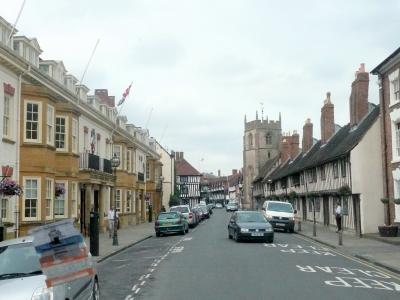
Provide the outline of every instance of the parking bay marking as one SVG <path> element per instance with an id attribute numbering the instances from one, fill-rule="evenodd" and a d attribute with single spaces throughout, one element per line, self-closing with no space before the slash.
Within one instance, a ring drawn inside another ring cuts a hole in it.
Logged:
<path id="1" fill-rule="evenodd" d="M 329 248 L 322 247 L 308 246 L 297 245 L 283 244 L 269 244 L 265 243 L 264 246 L 268 248 L 275 248 L 280 250 L 280 251 L 284 253 L 303 254 L 319 255 L 326 256 L 336 256 L 335 254 L 331 253 Z"/>

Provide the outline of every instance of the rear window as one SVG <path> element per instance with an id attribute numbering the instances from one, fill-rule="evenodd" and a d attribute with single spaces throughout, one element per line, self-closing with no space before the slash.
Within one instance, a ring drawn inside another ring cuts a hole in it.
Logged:
<path id="1" fill-rule="evenodd" d="M 270 202 L 272 203 L 268 203 L 268 207 L 267 210 L 272 211 L 282 212 L 293 213 L 293 209 L 291 204 L 282 202 L 283 203 L 278 203 Z"/>
<path id="2" fill-rule="evenodd" d="M 179 218 L 179 217 L 178 213 L 170 212 L 172 213 L 165 213 L 161 214 L 158 216 L 158 220 L 173 219 Z"/>
<path id="3" fill-rule="evenodd" d="M 189 211 L 188 207 L 173 207 L 169 210 L 172 212 L 176 212 L 177 211 L 183 213 L 188 213 Z"/>

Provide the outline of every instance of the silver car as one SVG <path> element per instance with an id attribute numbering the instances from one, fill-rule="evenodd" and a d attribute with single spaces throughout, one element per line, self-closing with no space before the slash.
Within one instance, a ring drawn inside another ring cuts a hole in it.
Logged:
<path id="1" fill-rule="evenodd" d="M 183 214 L 186 218 L 188 221 L 189 227 L 195 227 L 199 222 L 199 221 L 196 214 L 190 209 L 189 205 L 178 205 L 180 206 L 176 206 L 170 207 L 170 211 L 173 212 L 179 212 Z"/>
<path id="2" fill-rule="evenodd" d="M 97 275 L 96 271 L 92 277 L 83 277 L 67 283 L 62 284 L 49 288 L 46 287 L 46 278 L 41 269 L 39 261 L 39 257 L 33 245 L 33 237 L 29 236 L 26 237 L 0 242 L 0 300 L 11 299 L 15 300 L 70 299 L 99 299 L 99 288 Z"/>

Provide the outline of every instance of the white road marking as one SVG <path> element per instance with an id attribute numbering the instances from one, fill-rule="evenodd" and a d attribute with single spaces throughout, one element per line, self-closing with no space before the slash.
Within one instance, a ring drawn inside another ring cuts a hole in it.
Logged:
<path id="1" fill-rule="evenodd" d="M 154 263 L 150 265 L 153 267 L 157 267 L 159 265 L 155 263 Z"/>
<path id="2" fill-rule="evenodd" d="M 125 263 L 124 265 L 122 265 L 115 268 L 117 269 L 121 269 L 127 266 Z"/>
<path id="3" fill-rule="evenodd" d="M 128 259 L 118 259 L 114 260 L 111 261 L 115 262 L 124 262 L 130 260 Z"/>
<path id="4" fill-rule="evenodd" d="M 142 281 L 145 275 L 143 275 L 139 277 L 139 281 Z"/>
<path id="5" fill-rule="evenodd" d="M 186 237 L 188 238 L 184 238 L 183 241 L 188 241 L 192 240 L 192 237 Z"/>
<path id="6" fill-rule="evenodd" d="M 140 290 L 140 288 L 136 288 L 138 289 L 135 291 L 135 295 L 136 293 L 137 295 Z"/>
<path id="7" fill-rule="evenodd" d="M 147 282 L 145 281 L 143 281 L 139 284 L 142 286 Z"/>
<path id="8" fill-rule="evenodd" d="M 184 247 L 182 246 L 178 247 L 174 247 L 174 250 L 173 248 L 172 253 L 179 253 L 183 251 L 184 249 Z"/>
<path id="9" fill-rule="evenodd" d="M 150 267 L 149 272 L 152 272 L 156 269 L 151 268 Z"/>
<path id="10" fill-rule="evenodd" d="M 137 284 L 136 284 L 132 287 L 132 291 L 135 291 L 137 287 Z"/>
<path id="11" fill-rule="evenodd" d="M 147 279 L 152 275 L 150 274 L 148 274 L 144 277 Z"/>
<path id="12" fill-rule="evenodd" d="M 133 295 L 126 295 L 128 296 L 124 299 L 127 300 L 132 300 L 135 299 L 131 296 Z"/>

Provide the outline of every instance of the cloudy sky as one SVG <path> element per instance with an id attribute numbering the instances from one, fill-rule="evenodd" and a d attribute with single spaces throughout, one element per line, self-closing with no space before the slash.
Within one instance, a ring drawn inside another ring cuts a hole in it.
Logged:
<path id="1" fill-rule="evenodd" d="M 248 120 L 255 118 L 255 112 L 264 106 L 264 115 L 275 120 L 282 111 L 283 131 L 301 130 L 306 118 L 310 117 L 314 124 L 315 137 L 319 138 L 319 124 L 320 110 L 327 91 L 332 92 L 332 100 L 335 105 L 335 121 L 342 125 L 348 122 L 348 99 L 354 74 L 360 63 L 365 63 L 368 72 L 399 46 L 400 0 L 334 0 L 330 1 L 292 0 L 117 0 L 27 0 L 17 27 L 19 34 L 37 38 L 43 51 L 42 58 L 47 59 L 63 60 L 68 71 L 80 79 L 97 39 L 100 41 L 84 82 L 90 88 L 108 88 L 111 95 L 119 97 L 130 82 L 135 84 L 123 110 L 130 122 L 138 126 L 148 125 L 151 134 L 169 149 L 185 152 L 185 157 L 201 171 L 216 172 L 220 168 L 224 174 L 242 166 L 243 119 L 246 113 Z M 12 24 L 16 19 L 22 0 L 0 0 L 1 15 Z M 372 76 L 370 82 L 370 102 L 378 103 L 376 78 Z"/>

